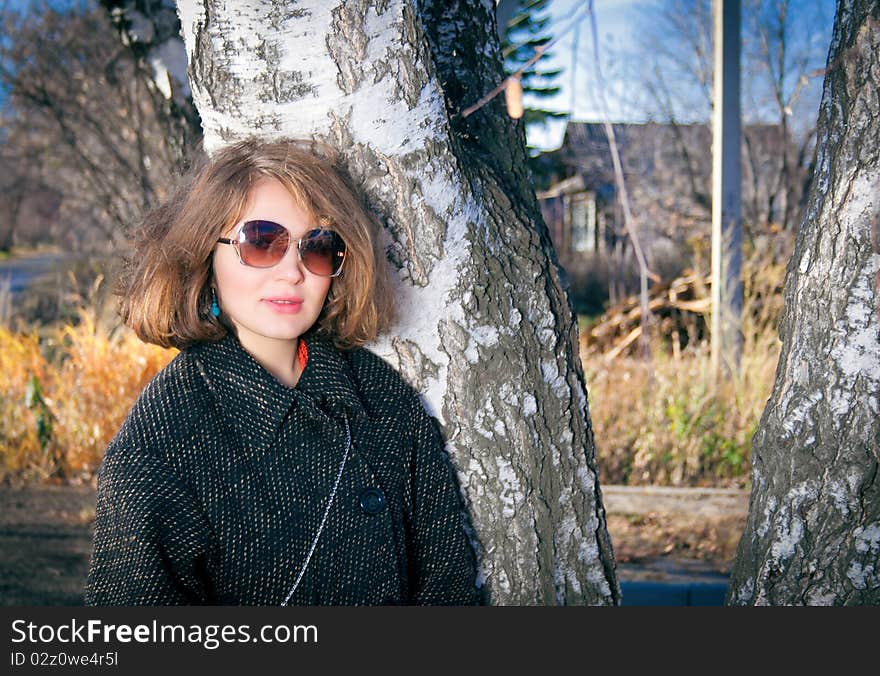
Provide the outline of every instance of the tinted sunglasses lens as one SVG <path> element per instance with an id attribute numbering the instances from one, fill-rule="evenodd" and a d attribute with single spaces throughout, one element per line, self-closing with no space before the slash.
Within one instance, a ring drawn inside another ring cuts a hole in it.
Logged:
<path id="1" fill-rule="evenodd" d="M 339 235 L 331 230 L 321 229 L 314 229 L 304 235 L 300 243 L 300 255 L 303 265 L 313 274 L 323 276 L 332 276 L 340 271 L 345 255 L 345 244 Z"/>
<path id="2" fill-rule="evenodd" d="M 288 248 L 290 240 L 287 229 L 273 221 L 246 221 L 242 227 L 239 237 L 239 249 L 242 260 L 246 265 L 257 267 L 270 267 L 278 263 L 284 256 Z"/>

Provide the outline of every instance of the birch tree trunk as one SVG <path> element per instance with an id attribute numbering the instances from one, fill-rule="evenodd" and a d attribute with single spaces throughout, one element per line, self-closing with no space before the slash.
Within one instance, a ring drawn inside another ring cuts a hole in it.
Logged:
<path id="1" fill-rule="evenodd" d="M 880 218 L 880 0 L 839 0 L 819 119 L 817 167 L 804 219 L 787 272 L 784 313 L 779 327 L 783 345 L 773 390 L 754 439 L 752 496 L 746 530 L 739 546 L 727 601 L 733 604 L 880 604 L 880 415 L 880 322 L 878 318 L 878 233 Z"/>
<path id="2" fill-rule="evenodd" d="M 527 175 L 523 127 L 508 120 L 498 99 L 466 119 L 457 114 L 503 80 L 492 1 L 371 0 L 290 2 L 259 0 L 236 2 L 179 0 L 178 7 L 189 57 L 191 87 L 202 118 L 208 150 L 248 134 L 318 138 L 343 151 L 351 173 L 386 226 L 388 255 L 396 271 L 400 322 L 371 349 L 391 362 L 424 396 L 428 408 L 442 423 L 472 519 L 486 601 L 495 604 L 615 604 L 621 598 L 599 490 L 586 392 L 577 349 L 577 328 L 560 278 L 558 266 Z"/>

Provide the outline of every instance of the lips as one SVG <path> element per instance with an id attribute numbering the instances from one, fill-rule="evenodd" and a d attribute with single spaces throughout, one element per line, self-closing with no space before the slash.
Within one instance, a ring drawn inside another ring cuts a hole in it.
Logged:
<path id="1" fill-rule="evenodd" d="M 273 310 L 280 313 L 294 313 L 299 312 L 303 304 L 303 299 L 298 297 L 279 297 L 275 298 L 266 298 L 262 300 Z"/>

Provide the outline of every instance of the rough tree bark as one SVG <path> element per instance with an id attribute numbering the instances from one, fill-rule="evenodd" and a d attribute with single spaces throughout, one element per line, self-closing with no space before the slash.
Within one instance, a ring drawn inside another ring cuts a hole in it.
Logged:
<path id="1" fill-rule="evenodd" d="M 486 601 L 495 604 L 614 604 L 620 597 L 596 473 L 594 447 L 583 375 L 578 357 L 576 324 L 560 280 L 558 265 L 528 181 L 523 127 L 508 120 L 498 99 L 466 119 L 457 114 L 503 80 L 492 1 L 361 0 L 338 2 L 179 0 L 178 6 L 189 56 L 191 87 L 203 122 L 208 150 L 244 135 L 316 137 L 340 149 L 369 203 L 386 225 L 387 248 L 396 276 L 401 322 L 371 348 L 396 366 L 423 395 L 430 411 L 441 420 L 472 519 Z"/>
<path id="2" fill-rule="evenodd" d="M 785 308 L 779 327 L 783 345 L 773 390 L 753 441 L 753 483 L 748 522 L 738 550 L 728 596 L 731 604 L 880 604 L 880 442 L 880 322 L 878 318 L 878 234 L 880 219 L 880 0 L 839 0 L 819 119 L 817 167 L 804 220 L 787 270 Z"/>

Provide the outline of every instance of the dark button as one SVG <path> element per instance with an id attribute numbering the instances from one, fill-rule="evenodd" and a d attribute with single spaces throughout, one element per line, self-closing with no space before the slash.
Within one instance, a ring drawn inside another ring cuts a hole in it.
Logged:
<path id="1" fill-rule="evenodd" d="M 360 495 L 359 502 L 362 509 L 368 514 L 375 515 L 382 511 L 386 505 L 386 499 L 382 490 L 377 488 L 366 488 Z"/>

